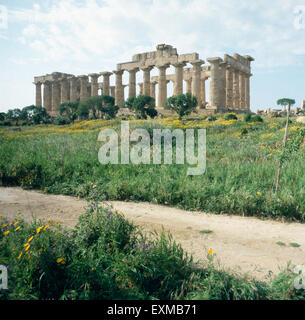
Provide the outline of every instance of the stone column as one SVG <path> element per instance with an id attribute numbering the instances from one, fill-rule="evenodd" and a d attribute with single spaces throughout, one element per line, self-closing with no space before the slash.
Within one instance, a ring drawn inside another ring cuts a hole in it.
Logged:
<path id="1" fill-rule="evenodd" d="M 74 76 L 70 77 L 68 79 L 70 82 L 70 101 L 73 102 L 77 101 L 78 99 L 77 82 L 78 81 L 76 77 Z"/>
<path id="2" fill-rule="evenodd" d="M 166 69 L 170 66 L 167 64 L 165 65 L 163 65 L 157 66 L 159 71 L 158 82 L 158 104 L 157 108 L 160 109 L 164 108 L 166 103 L 167 95 L 167 90 L 166 73 Z"/>
<path id="3" fill-rule="evenodd" d="M 186 82 L 186 93 L 192 94 L 192 78 L 185 80 Z"/>
<path id="4" fill-rule="evenodd" d="M 201 79 L 201 104 L 200 108 L 205 108 L 206 104 L 207 104 L 206 99 L 206 88 L 205 83 L 208 78 L 206 77 L 202 78 Z"/>
<path id="5" fill-rule="evenodd" d="M 226 69 L 226 104 L 227 108 L 233 109 L 233 70 L 231 65 L 228 65 Z"/>
<path id="6" fill-rule="evenodd" d="M 140 69 L 143 71 L 143 94 L 146 95 L 150 95 L 150 71 L 151 71 L 153 67 L 151 66 L 143 68 Z"/>
<path id="7" fill-rule="evenodd" d="M 150 84 L 150 96 L 154 98 L 155 100 L 156 96 L 155 87 L 157 83 L 157 81 L 152 81 Z"/>
<path id="8" fill-rule="evenodd" d="M 250 111 L 250 80 L 251 74 L 245 74 L 245 110 Z"/>
<path id="9" fill-rule="evenodd" d="M 235 69 L 233 72 L 233 106 L 235 110 L 238 110 L 240 105 L 240 101 L 239 84 L 239 70 Z"/>
<path id="10" fill-rule="evenodd" d="M 243 72 L 239 72 L 239 91 L 240 95 L 239 108 L 240 110 L 244 110 L 245 108 L 245 83 L 244 74 Z"/>
<path id="11" fill-rule="evenodd" d="M 68 96 L 68 83 L 67 79 L 63 79 L 60 81 L 61 89 L 61 98 L 60 103 L 68 102 L 69 101 Z"/>
<path id="12" fill-rule="evenodd" d="M 226 107 L 226 72 L 227 64 L 226 62 L 222 62 L 221 64 L 220 62 L 220 77 L 221 81 L 219 90 L 220 92 L 220 106 L 222 107 Z"/>
<path id="13" fill-rule="evenodd" d="M 124 70 L 116 70 L 112 72 L 115 74 L 116 78 L 115 79 L 115 104 L 119 107 L 123 107 L 124 101 L 123 96 L 123 92 L 122 77 Z"/>
<path id="14" fill-rule="evenodd" d="M 174 90 L 174 95 L 179 95 L 183 94 L 183 68 L 185 65 L 185 63 L 176 63 L 172 65 L 175 67 L 175 73 Z"/>
<path id="15" fill-rule="evenodd" d="M 36 87 L 36 96 L 35 105 L 38 106 L 42 106 L 42 93 L 41 88 L 42 84 L 41 82 L 37 82 L 35 83 L 34 81 L 34 83 Z"/>
<path id="16" fill-rule="evenodd" d="M 139 89 L 139 95 L 143 95 L 143 83 L 138 83 Z"/>
<path id="17" fill-rule="evenodd" d="M 44 83 L 43 94 L 43 106 L 49 114 L 52 110 L 52 87 L 50 82 L 49 81 L 45 81 Z"/>
<path id="18" fill-rule="evenodd" d="M 196 97 L 198 102 L 198 106 L 197 107 L 201 106 L 201 65 L 205 62 L 202 60 L 197 60 L 193 62 L 190 63 L 193 65 L 192 72 L 192 95 Z"/>
<path id="19" fill-rule="evenodd" d="M 220 63 L 222 59 L 218 57 L 214 58 L 210 58 L 206 60 L 211 64 L 210 71 L 211 74 L 210 79 L 210 101 L 209 105 L 213 108 L 217 108 L 221 106 L 221 95 L 220 90 L 219 90 L 221 85 L 220 68 Z"/>
<path id="20" fill-rule="evenodd" d="M 128 70 L 129 74 L 129 89 L 128 96 L 129 98 L 134 97 L 136 97 L 136 72 L 140 71 L 139 70 L 139 68 L 133 68 L 135 69 Z"/>
<path id="21" fill-rule="evenodd" d="M 84 75 L 82 75 L 78 77 L 80 80 L 80 101 L 82 101 L 88 98 L 88 76 Z"/>
<path id="22" fill-rule="evenodd" d="M 97 96 L 98 94 L 98 79 L 100 75 L 101 74 L 93 73 L 88 75 L 91 77 L 91 96 Z"/>
<path id="23" fill-rule="evenodd" d="M 113 74 L 110 72 L 102 72 L 99 74 L 103 76 L 103 95 L 110 95 L 110 76 Z"/>
<path id="24" fill-rule="evenodd" d="M 52 83 L 52 115 L 56 115 L 58 113 L 58 109 L 60 102 L 61 97 L 60 86 L 59 82 L 57 80 L 53 80 Z"/>
<path id="25" fill-rule="evenodd" d="M 304 111 L 305 111 L 305 100 L 302 100 L 301 106 L 301 110 Z"/>

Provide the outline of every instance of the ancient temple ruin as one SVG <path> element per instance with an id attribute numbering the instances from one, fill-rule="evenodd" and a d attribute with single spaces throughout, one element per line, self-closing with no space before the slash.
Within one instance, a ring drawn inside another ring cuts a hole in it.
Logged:
<path id="1" fill-rule="evenodd" d="M 198 53 L 177 54 L 177 49 L 169 45 L 161 44 L 156 47 L 156 51 L 137 54 L 132 57 L 132 61 L 117 64 L 117 69 L 111 72 L 107 71 L 85 75 L 75 76 L 75 75 L 56 72 L 42 76 L 34 77 L 34 83 L 36 87 L 36 105 L 45 107 L 50 114 L 56 115 L 60 103 L 76 101 L 81 101 L 91 96 L 102 94 L 114 96 L 116 105 L 122 108 L 125 100 L 124 89 L 128 85 L 128 97 L 136 96 L 136 73 L 143 70 L 143 82 L 138 83 L 140 90 L 140 94 L 149 95 L 155 98 L 158 111 L 163 112 L 168 95 L 167 83 L 173 81 L 173 94 L 177 95 L 188 92 L 197 97 L 199 111 L 211 113 L 231 111 L 236 112 L 245 112 L 250 111 L 250 90 L 251 64 L 254 60 L 250 55 L 242 56 L 236 53 L 232 56 L 225 54 L 224 58 L 216 57 L 207 59 L 208 65 L 200 59 Z M 123 84 L 123 72 L 128 72 L 129 76 L 128 84 Z M 166 70 L 172 65 L 175 69 L 175 74 L 166 74 Z M 206 101 L 206 83 L 209 79 L 209 101 Z M 158 76 L 151 76 L 151 71 L 155 66 L 158 70 Z M 115 86 L 110 86 L 110 78 L 113 74 L 115 78 Z M 97 81 L 100 77 L 104 78 L 102 82 Z M 184 92 L 183 87 L 184 80 L 186 88 Z M 156 84 L 158 89 L 158 93 L 156 97 Z M 185 66 L 190 63 L 191 69 Z"/>

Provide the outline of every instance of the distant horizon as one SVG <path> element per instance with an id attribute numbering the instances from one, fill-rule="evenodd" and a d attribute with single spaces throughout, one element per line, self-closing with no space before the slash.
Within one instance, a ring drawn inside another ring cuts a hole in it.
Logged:
<path id="1" fill-rule="evenodd" d="M 294 0 L 278 0 L 277 7 L 262 0 L 242 4 L 237 0 L 228 0 L 224 3 L 219 0 L 170 0 L 166 2 L 159 0 L 102 0 L 43 0 L 30 0 L 25 3 L 19 0 L 4 1 L 0 0 L 0 58 L 3 62 L 0 78 L 0 112 L 35 104 L 35 87 L 33 83 L 34 77 L 58 71 L 78 75 L 104 71 L 114 71 L 118 63 L 129 61 L 134 54 L 155 50 L 156 45 L 163 43 L 174 46 L 179 53 L 197 52 L 208 66 L 207 58 L 227 54 L 251 55 L 255 60 L 252 64 L 251 91 L 251 111 L 269 109 L 281 109 L 275 102 L 281 98 L 290 98 L 296 101 L 295 107 L 300 107 L 305 97 L 305 6 Z M 128 84 L 128 74 L 124 72 L 123 83 Z M 142 80 L 142 72 L 137 73 L 137 82 Z M 172 85 L 168 85 L 168 94 L 172 95 Z M 168 68 L 167 74 L 173 73 L 173 68 Z M 156 67 L 152 72 L 152 76 L 157 74 Z M 114 75 L 110 83 L 114 86 Z M 207 85 L 207 98 L 209 94 Z"/>

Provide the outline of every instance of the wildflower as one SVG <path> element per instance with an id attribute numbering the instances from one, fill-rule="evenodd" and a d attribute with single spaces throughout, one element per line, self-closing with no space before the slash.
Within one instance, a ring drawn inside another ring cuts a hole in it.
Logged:
<path id="1" fill-rule="evenodd" d="M 4 228 L 8 226 L 5 224 L 2 225 L 3 229 Z"/>
<path id="2" fill-rule="evenodd" d="M 245 199 L 248 199 L 249 197 L 250 196 L 245 196 Z"/>
<path id="3" fill-rule="evenodd" d="M 49 227 L 49 225 L 46 225 L 43 229 L 43 231 L 46 231 Z"/>
<path id="4" fill-rule="evenodd" d="M 23 254 L 23 252 L 22 251 L 21 251 L 18 257 L 19 260 L 22 256 Z"/>
<path id="5" fill-rule="evenodd" d="M 42 225 L 41 227 L 37 228 L 37 233 L 38 235 L 43 227 Z"/>
<path id="6" fill-rule="evenodd" d="M 19 222 L 17 220 L 14 224 L 15 227 Z"/>
<path id="7" fill-rule="evenodd" d="M 27 244 L 24 244 L 24 248 L 25 247 L 29 246 L 29 243 L 25 243 Z"/>
<path id="8" fill-rule="evenodd" d="M 17 231 L 22 227 L 18 226 L 17 229 L 16 227 L 14 231 Z"/>
<path id="9" fill-rule="evenodd" d="M 34 237 L 35 236 L 31 236 L 28 240 L 28 243 L 32 241 Z"/>
<path id="10" fill-rule="evenodd" d="M 4 217 L 2 216 L 4 215 L 0 214 L 0 218 Z"/>
<path id="11" fill-rule="evenodd" d="M 25 251 L 28 251 L 30 247 L 30 245 L 28 245 L 25 249 Z"/>
<path id="12" fill-rule="evenodd" d="M 59 258 L 55 261 L 59 264 L 59 263 L 64 264 L 65 264 L 65 259 L 63 258 Z"/>
<path id="13" fill-rule="evenodd" d="M 213 250 L 214 249 L 210 248 L 208 253 L 210 254 L 208 255 L 213 255 Z"/>
<path id="14" fill-rule="evenodd" d="M 9 234 L 10 231 L 6 231 L 2 233 L 5 235 L 5 236 Z"/>
<path id="15" fill-rule="evenodd" d="M 258 190 L 257 195 L 261 195 L 261 191 L 260 193 Z"/>

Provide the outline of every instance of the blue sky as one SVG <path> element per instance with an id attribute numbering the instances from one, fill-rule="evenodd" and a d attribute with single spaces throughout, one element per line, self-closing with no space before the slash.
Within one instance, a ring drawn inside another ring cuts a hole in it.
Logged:
<path id="1" fill-rule="evenodd" d="M 252 63 L 251 94 L 251 110 L 276 107 L 276 100 L 283 97 L 295 98 L 297 107 L 305 97 L 305 1 L 287 0 L 276 0 L 276 5 L 264 0 L 249 1 L 235 0 L 66 0 L 0 0 L 0 111 L 33 104 L 35 100 L 35 91 L 32 83 L 35 76 L 57 71 L 71 73 L 76 75 L 115 70 L 117 63 L 130 61 L 133 54 L 154 50 L 157 44 L 164 43 L 172 45 L 181 53 L 198 52 L 202 60 L 216 56 L 223 57 L 224 53 L 232 55 L 236 52 L 242 55 L 252 55 L 256 60 Z M 142 74 L 138 72 L 138 81 L 141 81 Z M 127 84 L 127 73 L 123 79 Z M 155 69 L 152 74 L 158 74 Z"/>

